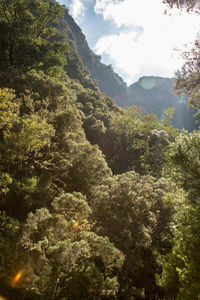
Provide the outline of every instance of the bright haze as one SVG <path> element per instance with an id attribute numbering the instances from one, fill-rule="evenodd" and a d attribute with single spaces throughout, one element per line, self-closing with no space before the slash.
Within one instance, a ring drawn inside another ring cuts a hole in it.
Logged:
<path id="1" fill-rule="evenodd" d="M 198 15 L 174 9 L 170 11 L 162 2 L 162 0 L 60 0 L 59 2 L 66 5 L 69 8 L 70 12 L 83 31 L 90 46 L 95 53 L 102 56 L 102 62 L 112 65 L 115 71 L 129 84 L 137 81 L 139 77 L 150 75 L 168 77 L 173 77 L 176 70 L 181 68 L 184 62 L 180 54 L 181 52 L 190 48 L 192 43 L 200 30 L 200 20 Z"/>

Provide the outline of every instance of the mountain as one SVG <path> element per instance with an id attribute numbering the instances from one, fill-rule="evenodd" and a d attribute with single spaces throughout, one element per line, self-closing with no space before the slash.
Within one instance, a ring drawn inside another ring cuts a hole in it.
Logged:
<path id="1" fill-rule="evenodd" d="M 116 104 L 125 109 L 129 108 L 133 105 L 137 105 L 141 108 L 142 114 L 157 113 L 158 118 L 162 118 L 165 110 L 169 107 L 175 107 L 173 122 L 174 127 L 180 128 L 184 128 L 190 131 L 196 127 L 193 116 L 194 110 L 187 108 L 187 97 L 177 97 L 172 91 L 175 82 L 174 79 L 160 77 L 148 76 L 140 78 L 137 82 L 128 87 L 121 77 L 113 71 L 112 66 L 103 64 L 101 61 L 101 57 L 95 54 L 89 47 L 85 36 L 82 32 L 80 27 L 76 23 L 66 7 L 64 19 L 59 25 L 60 33 L 61 36 L 66 39 L 71 46 L 71 52 L 68 53 L 68 64 L 66 68 L 66 71 L 71 78 L 78 79 L 85 88 L 93 86 L 94 82 L 89 80 L 89 77 L 95 81 L 97 85 L 96 88 L 99 88 L 101 92 L 115 100 Z M 79 78 L 77 78 L 77 74 L 79 74 Z"/>
<path id="2" fill-rule="evenodd" d="M 59 26 L 61 35 L 65 34 L 65 38 L 67 37 L 68 43 L 76 49 L 76 53 L 68 53 L 68 65 L 66 69 L 67 73 L 69 67 L 72 63 L 72 61 L 78 61 L 78 55 L 81 59 L 84 66 L 89 72 L 90 76 L 97 84 L 99 88 L 105 95 L 114 99 L 119 106 L 123 107 L 124 100 L 128 99 L 128 88 L 126 84 L 120 76 L 116 73 L 115 73 L 110 65 L 106 65 L 101 62 L 101 57 L 95 54 L 89 47 L 86 39 L 80 28 L 69 13 L 68 9 L 66 7 L 64 18 Z M 74 77 L 71 71 L 70 77 Z M 78 72 L 73 72 L 76 74 Z"/>
<path id="3" fill-rule="evenodd" d="M 20 300 L 71 299 L 78 300 L 105 299 L 171 299 L 180 298 L 184 293 L 194 299 L 198 298 L 198 276 L 199 262 L 196 258 L 196 238 L 200 227 L 198 223 L 199 209 L 194 210 L 194 203 L 198 203 L 199 187 L 199 154 L 200 135 L 198 131 L 190 134 L 184 132 L 181 136 L 169 123 L 169 118 L 165 118 L 164 122 L 159 122 L 155 114 L 143 116 L 137 105 L 128 110 L 121 109 L 113 100 L 100 92 L 97 84 L 93 81 L 78 52 L 78 38 L 88 52 L 87 42 L 79 29 L 70 17 L 71 29 L 67 24 L 66 18 L 62 20 L 63 9 L 52 0 L 1 0 L 0 11 L 0 58 L 0 143 L 0 299 Z M 146 97 L 141 98 L 145 91 L 153 92 L 153 88 L 162 86 L 162 78 L 145 77 L 136 84 L 129 88 L 122 84 L 120 89 L 126 92 L 127 98 L 122 99 L 124 105 L 132 105 L 132 100 L 137 94 L 135 90 L 136 86 L 141 104 L 148 109 Z M 108 75 L 108 89 L 113 80 L 120 79 L 111 71 L 102 73 L 102 80 Z M 183 274 L 186 284 L 195 281 L 188 291 L 178 276 Z M 91 51 L 90 58 L 94 56 L 94 63 L 91 67 L 104 70 L 106 66 L 95 64 L 95 56 Z M 184 256 L 189 268 L 195 271 L 185 274 Z M 164 165 L 167 174 L 171 176 L 170 181 L 162 176 Z M 157 92 L 150 97 L 149 104 L 154 103 Z M 152 111 L 163 101 L 159 97 Z M 177 225 L 175 229 L 170 226 L 175 219 Z M 174 236 L 181 237 L 174 246 Z M 192 240 L 191 246 L 188 250 L 188 238 Z M 54 23 L 60 20 L 55 31 Z M 196 292 L 193 297 L 193 286 Z M 166 150 L 169 154 L 166 160 Z M 181 210 L 177 212 L 177 205 Z"/>
<path id="4" fill-rule="evenodd" d="M 175 108 L 174 117 L 172 121 L 174 127 L 180 128 L 180 129 L 184 128 L 190 131 L 196 127 L 195 121 L 193 115 L 195 112 L 193 108 L 188 108 L 187 104 L 187 100 L 188 100 L 186 95 L 180 97 L 175 95 L 173 92 L 173 88 L 175 84 L 175 80 L 173 78 L 169 78 L 149 76 L 145 76 L 140 78 L 137 82 L 128 87 L 129 95 L 127 103 L 126 101 L 127 108 L 133 105 L 137 105 L 141 108 L 142 114 L 156 113 L 159 119 L 162 119 L 164 112 L 167 108 L 171 107 Z"/>

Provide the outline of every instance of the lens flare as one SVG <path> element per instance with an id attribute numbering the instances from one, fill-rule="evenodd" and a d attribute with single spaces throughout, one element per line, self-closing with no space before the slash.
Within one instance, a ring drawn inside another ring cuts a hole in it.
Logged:
<path id="1" fill-rule="evenodd" d="M 75 229 L 78 228 L 79 224 L 79 222 L 75 222 L 73 225 L 74 230 Z"/>
<path id="2" fill-rule="evenodd" d="M 148 90 L 153 89 L 151 88 L 155 87 L 156 82 L 154 77 L 144 77 L 139 80 L 139 84 L 144 88 L 142 89 Z"/>
<path id="3" fill-rule="evenodd" d="M 15 285 L 18 283 L 21 278 L 23 274 L 23 271 L 21 271 L 17 273 L 13 279 L 13 280 L 12 284 Z"/>

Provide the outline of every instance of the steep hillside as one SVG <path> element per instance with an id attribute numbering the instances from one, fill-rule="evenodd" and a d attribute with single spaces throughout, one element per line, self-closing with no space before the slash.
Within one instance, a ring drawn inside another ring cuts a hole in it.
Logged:
<path id="1" fill-rule="evenodd" d="M 135 104 L 141 108 L 143 114 L 156 113 L 160 119 L 168 107 L 174 107 L 175 109 L 173 125 L 178 128 L 184 128 L 191 130 L 195 128 L 195 122 L 193 116 L 193 110 L 189 110 L 187 106 L 187 99 L 183 97 L 178 97 L 171 91 L 173 87 L 174 83 L 173 79 L 158 77 L 143 77 L 129 87 L 126 84 L 118 74 L 114 72 L 111 66 L 103 64 L 100 56 L 94 54 L 92 50 L 89 47 L 86 39 L 80 28 L 69 13 L 68 9 L 66 7 L 64 19 L 59 25 L 60 32 L 60 36 L 63 40 L 67 38 L 68 43 L 72 46 L 70 51 L 67 56 L 68 60 L 66 71 L 71 78 L 78 79 L 83 86 L 87 88 L 98 89 L 105 94 L 105 95 L 114 99 L 117 105 L 126 109 Z M 96 82 L 97 86 L 94 86 L 94 82 L 89 79 L 91 78 Z"/>
<path id="2" fill-rule="evenodd" d="M 1 0 L 0 9 L 0 58 L 0 256 L 0 299 L 19 300 L 53 299 L 74 300 L 181 299 L 197 299 L 200 291 L 199 280 L 199 257 L 195 254 L 199 244 L 199 170 L 200 162 L 199 157 L 200 131 L 181 133 L 170 124 L 170 114 L 166 115 L 162 123 L 158 121 L 156 114 L 142 115 L 140 110 L 136 105 L 124 111 L 110 98 L 102 94 L 91 78 L 78 54 L 75 35 L 63 19 L 64 12 L 61 6 L 53 0 Z M 151 77 L 141 80 L 140 85 L 150 91 L 158 84 L 157 79 Z"/>
<path id="3" fill-rule="evenodd" d="M 68 54 L 68 67 L 74 62 L 80 60 L 77 56 L 81 57 L 83 65 L 89 72 L 92 79 L 96 81 L 97 84 L 100 89 L 105 95 L 115 99 L 117 104 L 123 107 L 123 103 L 128 97 L 128 89 L 126 84 L 123 80 L 118 74 L 113 71 L 112 67 L 101 63 L 101 56 L 95 55 L 89 47 L 86 39 L 80 28 L 66 9 L 64 18 L 59 26 L 61 35 L 65 34 L 70 45 L 71 45 L 75 48 L 77 52 Z M 74 77 L 73 69 L 69 77 Z M 66 71 L 69 72 L 69 70 Z"/>
<path id="4" fill-rule="evenodd" d="M 175 82 L 174 79 L 159 77 L 148 76 L 150 77 L 143 77 L 129 87 L 129 98 L 127 102 L 127 107 L 134 105 L 136 105 L 140 107 L 143 114 L 156 113 L 159 119 L 161 119 L 164 112 L 168 107 L 174 107 L 175 109 L 173 121 L 173 125 L 178 128 L 184 128 L 188 130 L 191 130 L 195 128 L 195 122 L 193 116 L 195 110 L 187 108 L 187 97 L 185 96 L 179 97 L 174 94 L 172 90 Z"/>

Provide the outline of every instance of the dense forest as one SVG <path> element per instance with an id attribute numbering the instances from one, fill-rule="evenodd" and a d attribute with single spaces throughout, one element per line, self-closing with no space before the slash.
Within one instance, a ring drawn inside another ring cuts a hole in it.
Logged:
<path id="1" fill-rule="evenodd" d="M 96 82 L 92 80 L 64 23 L 64 17 L 69 11 L 53 0 L 0 0 L 0 207 L 0 300 L 13 300 L 24 299 L 91 300 L 192 299 L 199 299 L 200 293 L 200 133 L 198 129 L 191 132 L 174 128 L 172 124 L 173 108 L 167 108 L 161 121 L 155 113 L 143 115 L 139 107 L 133 106 L 127 110 L 118 107 L 112 99 L 101 93 Z M 200 42 L 198 36 L 192 50 L 184 54 L 186 63 L 177 74 L 176 91 L 178 95 L 188 95 L 188 104 L 194 108 L 198 120 L 200 100 Z M 175 5 L 183 9 L 187 3 L 189 11 L 195 7 L 195 1 L 178 1 L 168 0 L 169 10 Z"/>

